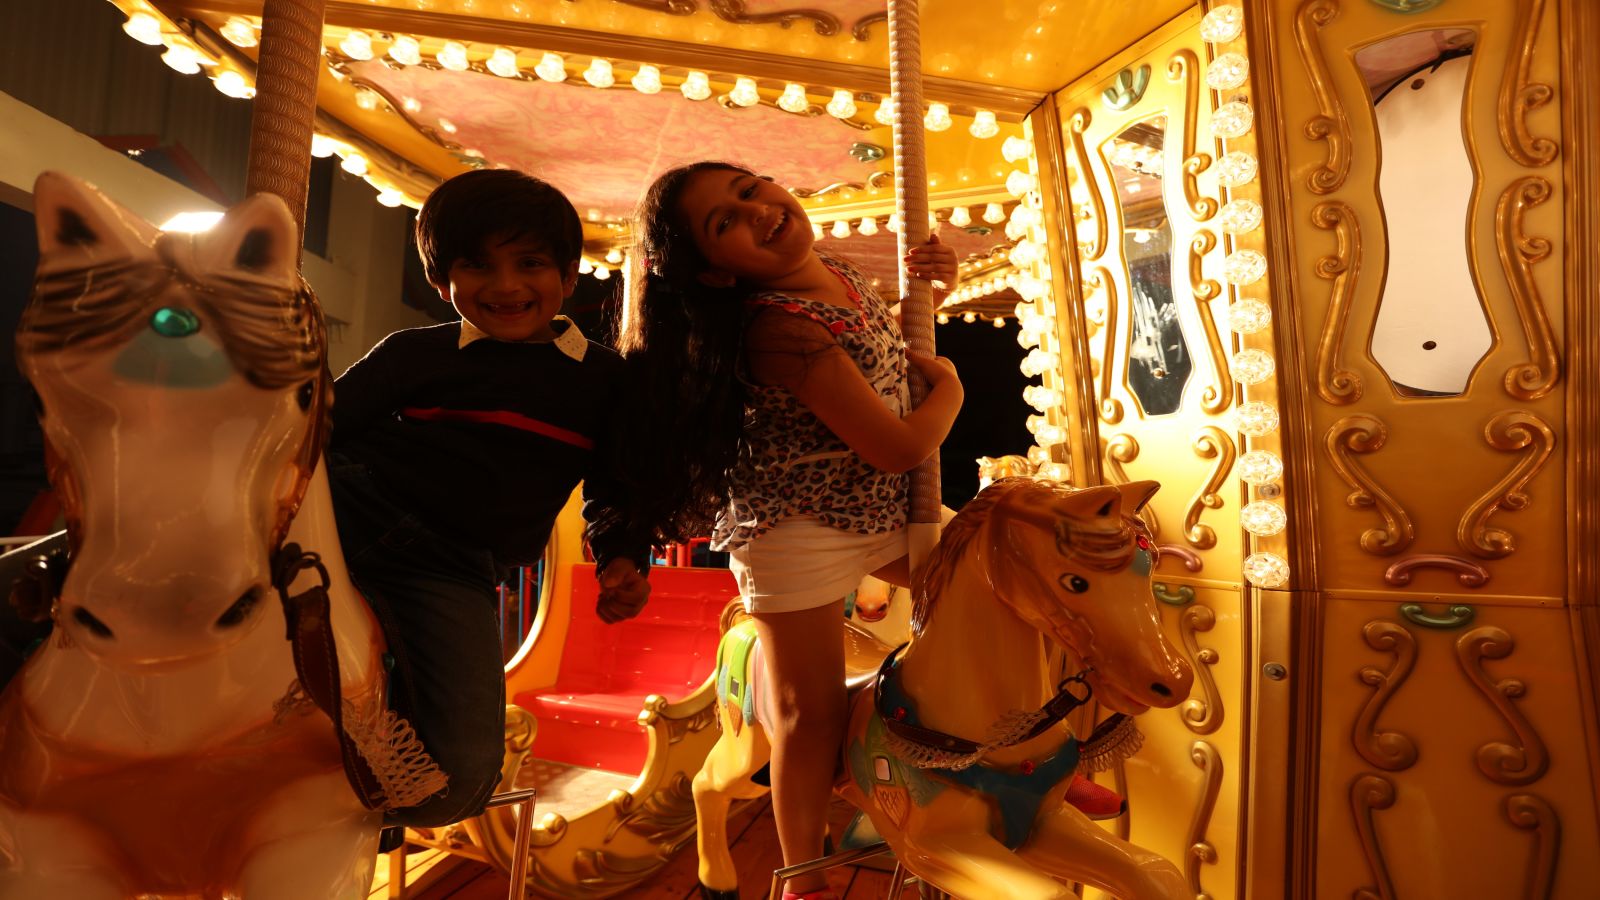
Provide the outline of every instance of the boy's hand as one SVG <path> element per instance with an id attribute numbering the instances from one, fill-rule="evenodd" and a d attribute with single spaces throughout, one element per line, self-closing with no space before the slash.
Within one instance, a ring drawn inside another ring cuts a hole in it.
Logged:
<path id="1" fill-rule="evenodd" d="M 636 616 L 644 607 L 651 590 L 649 582 L 632 560 L 620 558 L 611 560 L 597 576 L 601 588 L 596 608 L 599 618 L 604 622 L 611 624 Z"/>
<path id="2" fill-rule="evenodd" d="M 931 281 L 936 292 L 947 293 L 955 288 L 958 276 L 958 261 L 954 250 L 941 242 L 936 234 L 931 234 L 928 242 L 909 251 L 905 259 L 910 275 Z"/>

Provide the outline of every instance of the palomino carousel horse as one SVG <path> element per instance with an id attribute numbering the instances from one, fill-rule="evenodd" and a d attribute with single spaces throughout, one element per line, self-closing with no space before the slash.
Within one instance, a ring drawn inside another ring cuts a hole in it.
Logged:
<path id="1" fill-rule="evenodd" d="M 872 688 L 854 696 L 842 755 L 841 793 L 864 811 L 910 871 L 959 898 L 1061 898 L 1075 896 L 1065 881 L 1091 883 L 1127 900 L 1175 900 L 1193 895 L 1176 866 L 1097 827 L 1063 798 L 1080 761 L 1079 744 L 1062 717 L 1093 695 L 1103 704 L 1125 715 L 1178 704 L 1189 694 L 1193 671 L 1161 634 L 1150 583 L 1155 550 L 1134 515 L 1158 487 L 1153 481 L 1078 490 L 1046 481 L 1014 478 L 994 482 L 951 520 L 931 558 L 917 571 L 912 642 L 886 659 Z M 762 728 L 764 668 L 751 626 L 744 622 L 730 627 L 718 651 L 720 738 L 693 784 L 698 814 L 701 892 L 713 900 L 738 896 L 725 827 L 730 799 L 757 797 L 767 789 L 749 780 L 770 758 L 770 748 Z M 1057 686 L 1052 677 L 1046 641 L 1066 647 L 1084 668 Z"/>
<path id="2" fill-rule="evenodd" d="M 338 898 L 366 896 L 382 807 L 437 790 L 441 779 L 409 732 L 384 706 L 381 631 L 344 571 L 320 458 L 329 389 L 321 313 L 297 273 L 297 230 L 283 201 L 265 194 L 247 199 L 204 236 L 160 233 L 80 182 L 47 172 L 35 186 L 41 260 L 33 298 L 18 332 L 19 364 L 39 393 L 51 475 L 67 515 L 72 560 L 51 609 L 56 629 L 0 697 L 0 898 Z"/>

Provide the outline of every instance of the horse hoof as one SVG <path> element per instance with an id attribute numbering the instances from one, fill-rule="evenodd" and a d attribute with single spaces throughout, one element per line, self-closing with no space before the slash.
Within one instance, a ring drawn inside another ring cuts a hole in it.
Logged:
<path id="1" fill-rule="evenodd" d="M 726 890 L 722 890 L 711 888 L 703 884 L 699 884 L 701 900 L 739 900 L 739 893 L 737 889 Z"/>

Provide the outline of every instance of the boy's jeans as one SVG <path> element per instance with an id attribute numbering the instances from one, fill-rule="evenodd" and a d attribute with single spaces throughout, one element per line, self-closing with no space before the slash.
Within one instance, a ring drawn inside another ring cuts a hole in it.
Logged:
<path id="1" fill-rule="evenodd" d="M 497 610 L 496 569 L 488 550 L 463 546 L 437 534 L 392 502 L 366 466 L 334 453 L 326 456 L 341 544 L 349 571 L 385 630 L 394 664 L 389 686 L 390 706 L 412 723 L 424 746 L 449 779 L 448 788 L 425 803 L 386 814 L 385 825 L 436 827 L 480 814 L 498 782 L 504 750 L 505 684 Z"/>

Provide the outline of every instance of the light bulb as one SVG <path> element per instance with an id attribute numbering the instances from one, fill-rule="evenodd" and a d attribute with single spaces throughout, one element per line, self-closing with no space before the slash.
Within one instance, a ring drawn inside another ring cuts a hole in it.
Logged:
<path id="1" fill-rule="evenodd" d="M 443 68 L 452 71 L 464 71 L 469 68 L 467 50 L 464 44 L 456 41 L 446 41 L 436 54 L 436 59 Z"/>
<path id="2" fill-rule="evenodd" d="M 1267 264 L 1264 255 L 1257 251 L 1248 249 L 1241 249 L 1233 252 L 1225 260 L 1223 266 L 1223 277 L 1227 282 L 1236 286 L 1245 286 L 1256 282 L 1266 274 Z"/>
<path id="3" fill-rule="evenodd" d="M 1251 450 L 1239 456 L 1236 471 L 1239 478 L 1247 484 L 1258 486 L 1275 483 L 1281 479 L 1284 468 L 1282 460 L 1273 453 L 1263 450 Z"/>
<path id="4" fill-rule="evenodd" d="M 614 265 L 622 263 L 624 258 L 624 254 L 620 248 L 612 247 L 606 254 L 604 258 L 607 263 Z"/>
<path id="5" fill-rule="evenodd" d="M 611 276 L 611 271 L 606 265 L 596 264 L 593 269 L 593 277 L 602 281 L 609 279 Z"/>
<path id="6" fill-rule="evenodd" d="M 162 61 L 172 69 L 183 74 L 195 74 L 199 72 L 201 67 L 199 54 L 193 49 L 186 45 L 180 44 L 172 44 L 161 56 Z"/>
<path id="7" fill-rule="evenodd" d="M 1219 55 L 1210 64 L 1206 72 L 1205 79 L 1208 86 L 1214 90 L 1223 91 L 1238 88 L 1247 80 L 1249 68 L 1247 58 L 1241 54 L 1232 52 Z"/>
<path id="8" fill-rule="evenodd" d="M 1005 183 L 1006 190 L 1014 197 L 1021 197 L 1037 187 L 1037 179 L 1029 173 L 1021 170 L 1014 170 L 1007 177 Z"/>
<path id="9" fill-rule="evenodd" d="M 977 314 L 973 312 L 967 312 L 962 315 L 963 322 L 970 324 L 975 323 L 977 319 Z"/>
<path id="10" fill-rule="evenodd" d="M 825 234 L 824 230 L 820 224 L 812 221 L 811 226 L 814 239 L 819 241 L 823 239 Z"/>
<path id="11" fill-rule="evenodd" d="M 158 46 L 162 43 L 161 32 L 161 21 L 152 15 L 144 12 L 135 12 L 128 16 L 127 20 L 123 23 L 122 28 L 129 36 L 142 43 L 153 46 Z"/>
<path id="12" fill-rule="evenodd" d="M 1271 378 L 1275 368 L 1273 357 L 1265 351 L 1251 348 L 1238 351 L 1229 361 L 1229 369 L 1235 380 L 1244 385 L 1254 385 L 1262 383 Z"/>
<path id="13" fill-rule="evenodd" d="M 750 77 L 741 76 L 736 79 L 735 87 L 729 92 L 729 99 L 736 105 L 747 108 L 759 103 L 760 97 L 756 82 Z"/>
<path id="14" fill-rule="evenodd" d="M 376 198 L 377 202 L 383 206 L 393 208 L 398 207 L 403 204 L 404 198 L 402 194 L 397 191 L 391 189 L 387 189 L 379 192 Z"/>
<path id="15" fill-rule="evenodd" d="M 340 164 L 341 169 L 353 175 L 360 176 L 366 174 L 368 167 L 367 159 L 359 153 L 351 152 L 344 157 Z"/>
<path id="16" fill-rule="evenodd" d="M 1026 139 L 1015 136 L 1010 136 L 1002 143 L 1001 154 L 1005 161 L 1011 163 L 1018 163 L 1028 158 L 1032 152 L 1032 146 Z"/>
<path id="17" fill-rule="evenodd" d="M 852 92 L 842 89 L 836 89 L 825 110 L 835 118 L 846 119 L 856 115 L 857 109 Z"/>
<path id="18" fill-rule="evenodd" d="M 310 152 L 313 157 L 324 158 L 332 156 L 335 151 L 335 141 L 324 135 L 315 133 L 312 135 Z"/>
<path id="19" fill-rule="evenodd" d="M 662 84 L 659 70 L 656 66 L 647 64 L 640 67 L 638 71 L 631 79 L 632 86 L 639 92 L 645 94 L 657 94 L 662 88 Z"/>
<path id="20" fill-rule="evenodd" d="M 1026 456 L 1030 463 L 1037 467 L 1045 465 L 1051 462 L 1051 456 L 1050 451 L 1046 448 L 1036 444 L 1028 449 Z"/>
<path id="21" fill-rule="evenodd" d="M 829 233 L 835 238 L 847 238 L 850 234 L 850 226 L 848 221 L 844 219 L 839 219 L 834 222 Z"/>
<path id="22" fill-rule="evenodd" d="M 810 107 L 810 103 L 806 95 L 804 87 L 799 84 L 790 82 L 786 85 L 777 102 L 779 108 L 791 113 L 799 114 L 804 112 Z"/>
<path id="23" fill-rule="evenodd" d="M 929 104 L 927 111 L 924 117 L 924 125 L 929 131 L 941 132 L 950 128 L 953 124 L 948 107 L 945 103 L 934 102 Z"/>
<path id="24" fill-rule="evenodd" d="M 980 109 L 975 112 L 973 119 L 968 128 L 969 133 L 974 137 L 980 139 L 986 139 L 994 137 L 999 133 L 999 129 L 994 112 L 984 109 Z"/>
<path id="25" fill-rule="evenodd" d="M 1028 405 L 1042 412 L 1046 411 L 1059 405 L 1062 401 L 1062 395 L 1060 391 L 1039 385 L 1030 385 L 1023 390 L 1023 399 Z"/>
<path id="26" fill-rule="evenodd" d="M 1237 187 L 1252 181 L 1257 175 L 1258 165 L 1256 159 L 1250 154 L 1243 151 L 1231 151 L 1223 156 L 1218 162 L 1217 170 L 1219 183 L 1226 187 Z"/>
<path id="27" fill-rule="evenodd" d="M 1251 437 L 1262 437 L 1275 431 L 1279 425 L 1279 414 L 1273 406 L 1260 401 L 1249 401 L 1240 405 L 1235 411 L 1237 430 L 1244 435 Z"/>
<path id="28" fill-rule="evenodd" d="M 864 236 L 871 236 L 877 234 L 879 229 L 876 220 L 871 217 L 864 217 L 860 221 L 857 227 L 858 233 Z"/>
<path id="29" fill-rule="evenodd" d="M 1236 199 L 1223 206 L 1218 215 L 1219 224 L 1223 231 L 1232 234 L 1243 234 L 1254 230 L 1261 225 L 1263 218 L 1263 209 L 1256 201 L 1248 199 Z"/>
<path id="30" fill-rule="evenodd" d="M 1040 466 L 1035 476 L 1038 480 L 1045 480 L 1063 483 L 1070 481 L 1071 475 L 1070 468 L 1066 463 L 1050 462 Z"/>
<path id="31" fill-rule="evenodd" d="M 1234 40 L 1243 32 L 1243 11 L 1237 6 L 1228 5 L 1215 7 L 1203 17 L 1199 31 L 1201 38 L 1208 43 L 1220 43 Z"/>
<path id="32" fill-rule="evenodd" d="M 885 97 L 880 103 L 874 113 L 874 120 L 880 124 L 886 126 L 892 126 L 894 123 L 895 112 L 894 107 L 894 102 L 891 98 Z"/>
<path id="33" fill-rule="evenodd" d="M 562 57 L 552 52 L 546 52 L 534 69 L 535 73 L 539 78 L 548 82 L 557 83 L 565 81 L 567 77 Z"/>
<path id="34" fill-rule="evenodd" d="M 516 53 L 508 47 L 496 47 L 492 52 L 485 65 L 491 73 L 504 78 L 516 78 L 520 73 Z"/>
<path id="35" fill-rule="evenodd" d="M 1052 446 L 1066 443 L 1069 439 L 1069 431 L 1062 425 L 1048 425 L 1038 431 L 1035 436 L 1038 443 L 1047 446 Z"/>
<path id="36" fill-rule="evenodd" d="M 1271 309 L 1262 301 L 1250 298 L 1244 298 L 1231 305 L 1227 312 L 1230 330 L 1240 334 L 1251 334 L 1263 330 L 1271 323 Z"/>
<path id="37" fill-rule="evenodd" d="M 1006 320 L 1002 317 L 997 317 L 992 320 L 992 325 L 997 329 L 1003 329 L 1006 325 Z"/>
<path id="38" fill-rule="evenodd" d="M 396 36 L 387 51 L 388 55 L 397 62 L 408 66 L 421 64 L 420 44 L 415 38 L 404 35 Z"/>
<path id="39" fill-rule="evenodd" d="M 580 258 L 578 270 L 580 274 L 591 274 L 594 270 L 594 263 L 589 258 Z"/>
<path id="40" fill-rule="evenodd" d="M 592 59 L 590 64 L 583 73 L 584 80 L 592 86 L 603 89 L 613 87 L 615 80 L 612 65 L 609 60 L 597 57 Z"/>
<path id="41" fill-rule="evenodd" d="M 1056 353 L 1037 348 L 1030 351 L 1019 366 L 1020 372 L 1029 377 L 1037 377 L 1048 371 L 1054 371 L 1059 364 L 1059 357 Z"/>
<path id="42" fill-rule="evenodd" d="M 1006 221 L 1006 215 L 1001 205 L 995 202 L 990 202 L 985 207 L 982 217 L 983 221 L 992 225 Z"/>
<path id="43" fill-rule="evenodd" d="M 259 41 L 256 27 L 250 20 L 240 16 L 230 16 L 219 30 L 220 34 L 231 43 L 238 47 L 245 48 L 256 46 Z"/>
<path id="44" fill-rule="evenodd" d="M 968 208 L 963 206 L 953 207 L 950 213 L 948 221 L 953 226 L 961 228 L 967 228 L 971 223 L 971 217 Z"/>
<path id="45" fill-rule="evenodd" d="M 370 35 L 364 31 L 356 29 L 348 32 L 338 45 L 341 52 L 352 59 L 364 61 L 372 59 L 374 54 Z"/>
<path id="46" fill-rule="evenodd" d="M 1272 588 L 1279 587 L 1287 583 L 1289 574 L 1288 564 L 1282 557 L 1271 553 L 1255 553 L 1246 558 L 1243 565 L 1243 574 L 1252 585 L 1264 588 Z"/>
<path id="47" fill-rule="evenodd" d="M 710 97 L 712 93 L 706 73 L 698 71 L 690 71 L 680 87 L 680 91 L 685 98 L 696 101 L 701 101 Z"/>
<path id="48" fill-rule="evenodd" d="M 1253 125 L 1253 109 L 1245 102 L 1233 101 L 1219 106 L 1213 114 L 1211 121 L 1211 130 L 1216 138 L 1237 138 L 1248 132 Z"/>
<path id="49" fill-rule="evenodd" d="M 215 76 L 213 83 L 217 90 L 227 96 L 240 99 L 248 99 L 254 96 L 256 92 L 254 87 L 246 82 L 244 78 L 239 72 L 230 69 L 222 71 Z"/>
<path id="50" fill-rule="evenodd" d="M 941 312 L 936 315 L 936 323 L 940 325 L 944 325 L 949 323 L 949 315 Z"/>

